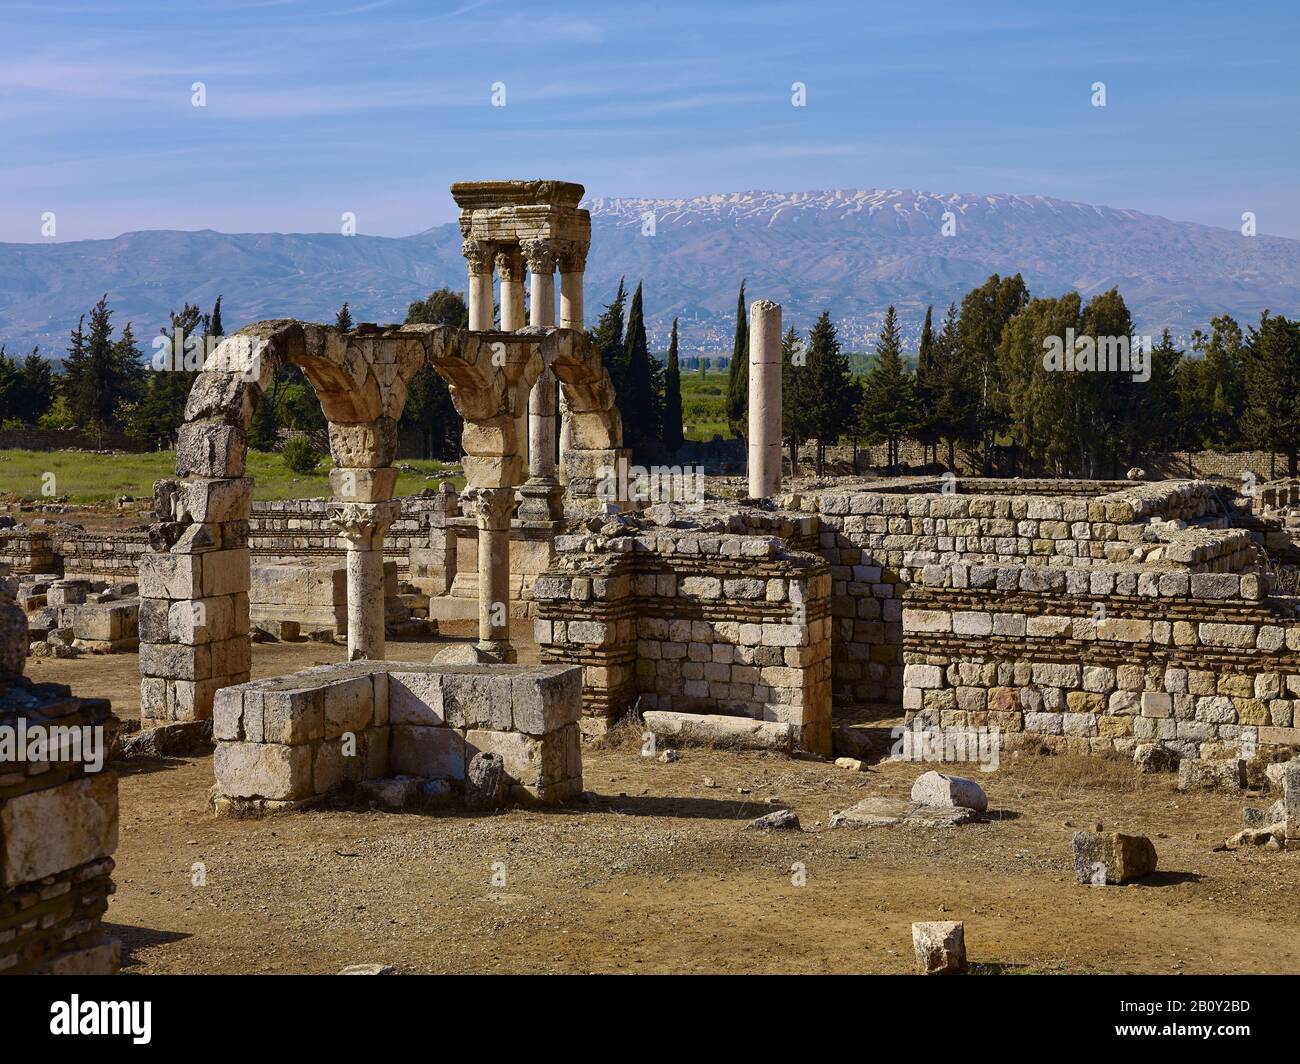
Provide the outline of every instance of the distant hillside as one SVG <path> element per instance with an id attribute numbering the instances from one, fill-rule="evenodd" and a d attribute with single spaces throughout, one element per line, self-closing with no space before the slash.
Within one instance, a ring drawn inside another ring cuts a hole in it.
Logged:
<path id="1" fill-rule="evenodd" d="M 1033 294 L 1055 295 L 1074 287 L 1087 296 L 1118 285 L 1144 332 L 1166 327 L 1183 336 L 1223 311 L 1251 321 L 1264 309 L 1300 316 L 1300 241 L 1269 237 L 1244 238 L 1238 232 L 1036 196 L 931 194 L 897 189 L 798 193 L 748 192 L 678 200 L 592 199 L 593 241 L 587 276 L 587 316 L 593 321 L 623 275 L 646 283 L 648 327 L 661 345 L 672 317 L 680 317 L 684 349 L 730 350 L 738 282 L 747 277 L 749 295 L 781 301 L 787 321 L 805 330 L 823 309 L 829 310 L 851 345 L 863 347 L 889 301 L 898 305 L 909 335 L 914 335 L 928 302 L 940 309 L 994 272 L 1022 272 Z M 107 240 L 49 244 L 0 244 L 0 341 L 22 354 L 38 341 L 47 353 L 61 354 L 76 318 L 107 290 L 120 323 L 130 319 L 147 341 L 186 300 L 208 308 L 221 292 L 226 327 L 280 315 L 328 322 L 346 299 L 356 321 L 401 321 L 410 302 L 445 284 L 463 290 L 465 279 L 458 228 L 450 223 L 407 238 L 332 235 L 146 231 Z M 941 235 L 945 211 L 954 216 L 956 235 Z M 643 218 L 654 216 L 654 236 L 642 235 Z"/>

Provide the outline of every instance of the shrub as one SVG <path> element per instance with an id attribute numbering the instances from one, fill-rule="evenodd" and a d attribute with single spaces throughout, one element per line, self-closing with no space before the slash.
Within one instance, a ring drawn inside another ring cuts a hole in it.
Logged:
<path id="1" fill-rule="evenodd" d="M 281 452 L 284 462 L 292 472 L 303 475 L 314 472 L 322 457 L 307 437 L 300 436 L 293 438 L 286 442 Z"/>

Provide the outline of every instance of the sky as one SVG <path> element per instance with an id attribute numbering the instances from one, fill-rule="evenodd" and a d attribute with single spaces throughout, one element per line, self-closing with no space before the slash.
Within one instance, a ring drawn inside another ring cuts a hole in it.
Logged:
<path id="1" fill-rule="evenodd" d="M 588 3 L 374 0 L 239 0 L 223 3 L 97 0 L 0 1 L 0 242 L 100 239 L 139 229 L 214 229 L 229 232 L 338 232 L 347 212 L 361 233 L 400 237 L 455 218 L 448 187 L 455 180 L 543 177 L 580 181 L 592 196 L 678 197 L 755 189 L 910 188 L 936 192 L 1041 194 L 1236 229 L 1250 210 L 1262 235 L 1300 236 L 1300 4 L 1091 0 L 1087 3 L 674 2 Z M 1096 82 L 1105 83 L 1105 107 L 1093 106 Z M 794 106 L 795 82 L 804 85 L 804 105 Z"/>

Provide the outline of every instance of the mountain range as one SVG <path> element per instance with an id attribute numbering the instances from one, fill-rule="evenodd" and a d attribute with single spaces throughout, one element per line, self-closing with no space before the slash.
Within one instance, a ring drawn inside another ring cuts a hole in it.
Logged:
<path id="1" fill-rule="evenodd" d="M 670 321 L 679 317 L 683 351 L 730 352 L 739 282 L 747 279 L 747 299 L 768 298 L 783 304 L 785 322 L 805 330 L 827 309 L 851 348 L 865 349 L 888 303 L 896 304 L 907 335 L 916 336 L 926 304 L 935 304 L 935 316 L 992 273 L 1022 273 L 1033 295 L 1059 295 L 1073 287 L 1086 297 L 1118 285 L 1141 333 L 1156 333 L 1166 327 L 1183 339 L 1221 312 L 1252 322 L 1263 309 L 1300 317 L 1300 240 L 1259 236 L 1119 209 L 1033 196 L 942 194 L 904 190 L 830 190 L 799 193 L 741 192 L 676 199 L 589 198 L 594 235 L 585 279 L 588 324 L 612 298 L 620 276 L 645 283 L 646 319 L 653 346 L 664 347 Z M 187 300 L 208 309 L 220 293 L 226 329 L 273 316 L 330 322 L 346 300 L 355 321 L 399 322 L 409 303 L 444 285 L 465 288 L 459 229 L 450 222 L 401 238 L 323 234 L 225 234 L 212 231 L 140 231 L 105 240 L 36 244 L 0 243 L 0 342 L 19 355 L 39 343 L 45 354 L 62 356 L 76 319 L 107 291 L 119 326 L 130 319 L 143 346 Z"/>

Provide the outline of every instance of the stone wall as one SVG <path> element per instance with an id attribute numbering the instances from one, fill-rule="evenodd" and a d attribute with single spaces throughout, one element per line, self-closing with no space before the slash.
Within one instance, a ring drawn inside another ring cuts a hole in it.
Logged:
<path id="1" fill-rule="evenodd" d="M 1187 757 L 1213 758 L 1270 747 L 1300 744 L 1295 711 L 1300 694 L 1300 624 L 1271 611 L 1260 575 L 1227 573 L 1192 574 L 1178 569 L 1098 568 L 1085 571 L 960 565 L 924 567 L 904 599 L 905 708 L 909 719 L 940 728 L 997 727 L 1005 734 L 1072 749 L 1130 751 L 1137 742 L 1158 742 Z"/>
<path id="2" fill-rule="evenodd" d="M 20 674 L 26 651 L 26 624 L 7 587 L 0 587 L 0 973 L 111 974 L 119 967 L 119 943 L 105 937 L 102 920 L 113 887 L 111 877 L 118 827 L 117 774 L 103 766 L 118 725 L 107 700 L 74 698 L 66 685 L 31 683 Z M 103 760 L 96 764 L 85 747 L 63 746 L 54 728 L 78 729 L 78 742 L 97 728 Z M 42 736 L 40 749 L 32 745 L 33 735 Z M 49 750 L 50 743 L 59 743 L 59 754 Z"/>
<path id="3" fill-rule="evenodd" d="M 659 528 L 634 534 L 631 528 L 616 536 L 567 536 L 557 540 L 558 565 L 538 579 L 535 590 L 539 610 L 534 630 L 544 660 L 584 666 L 584 710 L 595 732 L 622 714 L 639 695 L 642 708 L 731 715 L 789 723 L 797 746 L 819 753 L 830 753 L 830 575 L 824 563 L 812 555 L 788 550 L 780 538 Z M 810 534 L 812 519 L 786 520 L 794 528 Z"/>
<path id="4" fill-rule="evenodd" d="M 580 673 L 572 668 L 497 665 L 445 666 L 378 661 L 316 667 L 295 674 L 228 687 L 218 693 L 214 708 L 215 809 L 220 813 L 269 812 L 301 807 L 356 783 L 389 777 L 413 777 L 450 796 L 462 788 L 468 763 L 478 752 L 500 753 L 512 796 L 519 801 L 558 802 L 578 795 L 582 788 L 578 720 L 581 710 Z"/>

